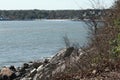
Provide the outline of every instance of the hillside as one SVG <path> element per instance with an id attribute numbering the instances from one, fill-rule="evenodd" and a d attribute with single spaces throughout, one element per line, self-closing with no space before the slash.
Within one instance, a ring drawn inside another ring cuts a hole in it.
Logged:
<path id="1" fill-rule="evenodd" d="M 94 10 L 90 9 L 86 9 L 88 10 L 0 10 L 0 19 L 3 20 L 25 20 L 40 19 L 86 19 L 89 17 L 87 16 L 91 16 L 95 15 L 98 19 L 102 13 L 103 10 L 97 9 L 92 9 Z"/>

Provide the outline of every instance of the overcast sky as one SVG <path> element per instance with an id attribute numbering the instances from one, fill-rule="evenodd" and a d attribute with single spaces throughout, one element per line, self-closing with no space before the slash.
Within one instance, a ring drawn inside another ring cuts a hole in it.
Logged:
<path id="1" fill-rule="evenodd" d="M 33 9 L 48 10 L 56 10 L 60 9 L 58 10 L 73 9 L 88 9 L 92 7 L 94 6 L 90 4 L 93 2 L 93 4 L 94 2 L 93 1 L 97 2 L 96 3 L 100 3 L 100 6 L 97 5 L 97 7 L 103 7 L 107 8 L 111 6 L 111 5 L 114 0 L 4 0 L 0 0 L 0 10 L 13 10 L 20 9 L 18 10 L 23 9 L 21 10 L 28 9 Z M 96 6 L 95 4 L 94 7 Z M 91 1 L 92 1 L 91 3 L 90 1 Z"/>

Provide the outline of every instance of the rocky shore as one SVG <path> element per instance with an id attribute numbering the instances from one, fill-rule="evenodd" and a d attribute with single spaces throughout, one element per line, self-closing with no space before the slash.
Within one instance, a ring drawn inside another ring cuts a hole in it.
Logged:
<path id="1" fill-rule="evenodd" d="M 95 63 L 94 66 L 92 63 L 92 67 L 90 69 L 86 69 L 85 68 L 86 72 L 78 72 L 86 67 L 83 67 L 81 63 L 79 63 L 81 59 L 84 55 L 85 54 L 81 49 L 77 49 L 73 47 L 71 47 L 69 48 L 60 50 L 55 56 L 49 59 L 45 59 L 44 61 L 37 61 L 33 62 L 25 63 L 20 67 L 17 67 L 17 68 L 13 66 L 7 67 L 3 67 L 0 72 L 0 80 L 120 80 L 120 75 L 119 68 L 119 64 L 117 64 L 115 65 L 109 62 L 110 63 L 102 63 L 101 66 L 99 66 L 95 67 Z M 89 65 L 85 63 L 84 65 Z M 109 66 L 110 65 L 112 66 Z"/>
<path id="2" fill-rule="evenodd" d="M 27 80 L 23 78 L 28 75 L 29 77 L 33 77 L 37 72 L 37 69 L 39 66 L 47 64 L 49 61 L 50 60 L 46 59 L 43 61 L 37 61 L 33 62 L 25 63 L 20 67 L 11 66 L 9 67 L 4 67 L 1 69 L 0 76 L 0 80 Z M 29 80 L 33 80 L 30 78 L 26 79 Z"/>
<path id="3" fill-rule="evenodd" d="M 60 72 L 64 72 L 64 70 L 70 66 L 70 64 L 74 65 L 75 61 L 76 63 L 78 59 L 79 60 L 81 54 L 82 54 L 79 48 L 78 50 L 77 50 L 72 47 L 71 47 L 67 49 L 63 49 L 56 54 L 55 56 L 50 59 L 45 59 L 44 61 L 40 61 L 25 63 L 20 67 L 15 68 L 14 66 L 7 67 L 3 67 L 1 70 L 0 75 L 0 80 L 53 80 L 51 79 L 55 76 L 54 75 Z"/>

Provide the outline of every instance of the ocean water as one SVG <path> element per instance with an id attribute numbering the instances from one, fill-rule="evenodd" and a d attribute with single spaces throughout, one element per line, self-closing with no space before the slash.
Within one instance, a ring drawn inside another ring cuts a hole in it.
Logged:
<path id="1" fill-rule="evenodd" d="M 38 20 L 34 21 L 1 21 L 0 24 L 0 67 L 4 66 L 8 66 L 13 65 L 18 66 L 25 62 L 27 62 L 42 59 L 46 57 L 50 57 L 54 55 L 61 49 L 65 47 L 63 36 L 67 35 L 69 38 L 71 42 L 76 42 L 80 44 L 80 46 L 82 46 L 86 43 L 87 39 L 87 35 L 88 29 L 84 23 L 84 22 L 77 21 L 63 20 Z"/>

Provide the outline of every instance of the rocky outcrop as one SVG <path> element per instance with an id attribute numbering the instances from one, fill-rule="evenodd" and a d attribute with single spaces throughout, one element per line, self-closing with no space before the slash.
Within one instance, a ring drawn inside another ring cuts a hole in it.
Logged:
<path id="1" fill-rule="evenodd" d="M 45 59 L 45 60 L 41 62 L 41 61 L 32 62 L 28 63 L 24 63 L 22 67 L 14 68 L 14 66 L 12 66 L 9 68 L 6 67 L 1 70 L 1 74 L 0 75 L 2 79 L 0 79 L 1 80 L 10 80 L 8 79 L 13 80 L 53 80 L 52 78 L 58 73 L 63 72 L 69 68 L 71 67 L 69 66 L 73 66 L 77 65 L 75 63 L 79 60 L 80 56 L 82 53 L 80 49 L 75 49 L 72 47 L 68 48 L 66 50 L 66 48 L 59 51 L 55 56 L 50 59 Z M 14 77 L 13 75 L 14 73 Z"/>
<path id="2" fill-rule="evenodd" d="M 54 77 L 54 75 L 58 73 L 63 72 L 69 67 L 73 65 L 75 66 L 75 64 L 73 63 L 77 62 L 78 59 L 79 61 L 80 56 L 82 53 L 80 49 L 75 49 L 72 47 L 71 47 L 67 49 L 63 49 L 59 52 L 52 58 L 47 62 L 49 63 L 45 63 L 41 65 L 36 69 L 32 70 L 33 71 L 29 74 L 31 74 L 35 76 L 31 76 L 31 77 L 32 80 L 52 80 L 52 77 Z M 26 76 L 26 80 L 29 78 L 30 78 L 30 77 L 30 76 Z"/>
<path id="3" fill-rule="evenodd" d="M 20 74 L 17 76 L 18 77 L 13 80 L 32 80 L 34 76 L 37 72 L 37 68 L 44 63 L 41 61 L 35 61 L 37 62 L 24 63 L 23 66 L 18 68 L 16 73 Z M 26 77 L 27 77 L 27 78 L 26 79 Z"/>

